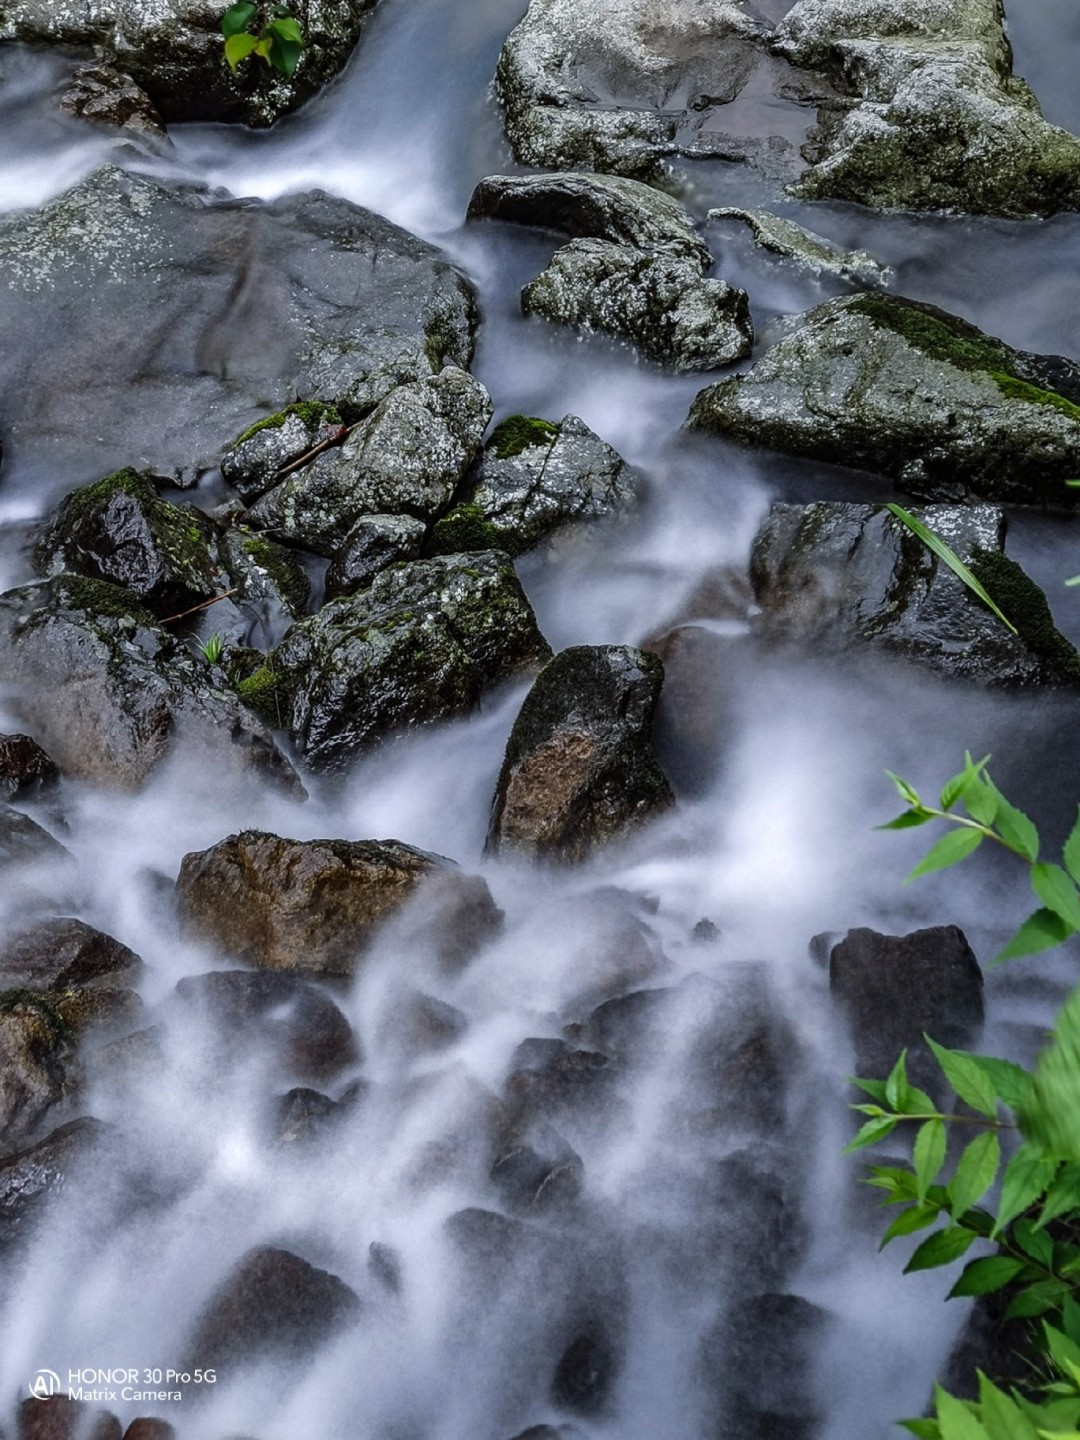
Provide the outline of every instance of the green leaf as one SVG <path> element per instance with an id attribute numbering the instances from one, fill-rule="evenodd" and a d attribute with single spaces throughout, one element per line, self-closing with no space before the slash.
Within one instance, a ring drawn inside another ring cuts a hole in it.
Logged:
<path id="1" fill-rule="evenodd" d="M 973 762 L 969 753 L 965 758 L 965 766 L 963 770 L 946 782 L 941 791 L 940 804 L 942 809 L 947 810 L 963 796 L 965 792 L 979 777 L 990 759 L 989 754 L 978 762 Z"/>
<path id="2" fill-rule="evenodd" d="M 920 1128 L 916 1136 L 913 1148 L 913 1161 L 920 1201 L 924 1198 L 929 1185 L 935 1180 L 944 1162 L 946 1150 L 946 1130 L 943 1121 L 935 1119 L 925 1122 Z"/>
<path id="3" fill-rule="evenodd" d="M 1049 1153 L 1069 1161 L 1080 1161 L 1080 987 L 1073 990 L 1055 1018 L 1053 1042 L 1041 1053 L 1037 1064 L 1031 1097 L 1020 1113 L 1021 1128 L 1026 1138 L 1033 1140 Z"/>
<path id="4" fill-rule="evenodd" d="M 1052 1268 L 1054 1245 L 1052 1240 L 1045 1230 L 1037 1228 L 1032 1221 L 1018 1221 L 1013 1228 L 1012 1237 L 1016 1244 L 1030 1257 L 1046 1269 Z"/>
<path id="5" fill-rule="evenodd" d="M 1061 1283 L 1054 1281 L 1040 1281 L 1024 1289 L 1011 1299 L 1005 1311 L 1005 1318 L 1032 1318 L 1059 1307 L 1068 1289 Z"/>
<path id="6" fill-rule="evenodd" d="M 1080 898 L 1075 885 L 1066 872 L 1057 865 L 1042 862 L 1031 865 L 1031 883 L 1036 894 L 1043 903 L 1069 925 L 1072 931 L 1080 930 Z"/>
<path id="7" fill-rule="evenodd" d="M 904 1269 L 905 1274 L 950 1264 L 965 1254 L 977 1237 L 976 1232 L 959 1225 L 951 1225 L 932 1234 L 917 1247 Z"/>
<path id="8" fill-rule="evenodd" d="M 303 48 L 301 43 L 283 39 L 276 34 L 271 36 L 268 57 L 270 64 L 283 75 L 289 78 L 295 73 Z"/>
<path id="9" fill-rule="evenodd" d="M 909 1088 L 906 1073 L 906 1049 L 901 1052 L 886 1082 L 886 1103 L 895 1111 L 900 1110 Z"/>
<path id="10" fill-rule="evenodd" d="M 976 1138 L 966 1147 L 959 1160 L 953 1177 L 948 1187 L 952 1204 L 953 1218 L 959 1220 L 962 1215 L 978 1202 L 994 1182 L 1001 1159 L 1000 1145 L 995 1131 L 987 1131 Z"/>
<path id="11" fill-rule="evenodd" d="M 953 550 L 933 531 L 923 522 L 895 503 L 889 503 L 885 508 L 914 534 L 941 560 L 948 566 L 977 598 L 981 600 L 1014 635 L 1018 633 L 1016 628 L 1000 609 L 976 577 Z"/>
<path id="12" fill-rule="evenodd" d="M 298 21 L 290 15 L 279 15 L 271 21 L 267 29 L 285 41 L 291 41 L 303 45 L 303 35 Z"/>
<path id="13" fill-rule="evenodd" d="M 1007 844 L 1031 862 L 1038 861 L 1039 837 L 1037 829 L 1027 815 L 1010 804 L 987 776 L 986 783 L 996 796 L 995 827 Z"/>
<path id="14" fill-rule="evenodd" d="M 917 1199 L 917 1195 L 915 1177 L 911 1171 L 895 1167 L 868 1166 L 868 1176 L 861 1182 L 873 1188 L 883 1189 L 898 1200 L 913 1201 Z M 883 1202 L 883 1204 L 895 1203 L 892 1199 Z"/>
<path id="15" fill-rule="evenodd" d="M 239 63 L 257 49 L 259 43 L 256 37 L 245 32 L 239 32 L 226 39 L 224 50 L 225 58 L 231 69 L 235 73 Z"/>
<path id="16" fill-rule="evenodd" d="M 1022 1145 L 1011 1158 L 1005 1170 L 995 1227 L 995 1235 L 1024 1211 L 1035 1203 L 1051 1183 L 1057 1170 L 1057 1162 L 1044 1156 L 1030 1146 Z"/>
<path id="17" fill-rule="evenodd" d="M 1064 845 L 1062 854 L 1065 867 L 1073 881 L 1080 885 L 1080 806 L 1078 812 L 1077 818 Z"/>
<path id="18" fill-rule="evenodd" d="M 221 21 L 221 30 L 224 37 L 228 39 L 246 30 L 257 11 L 257 5 L 251 0 L 238 0 L 238 3 L 232 5 L 224 14 Z"/>
<path id="19" fill-rule="evenodd" d="M 941 1212 L 936 1206 L 924 1206 L 917 1205 L 909 1207 L 896 1216 L 884 1233 L 879 1248 L 883 1248 L 894 1239 L 914 1233 L 929 1226 L 937 1219 Z"/>
<path id="20" fill-rule="evenodd" d="M 1035 1427 L 1016 1403 L 980 1372 L 980 1405 L 981 1417 L 991 1440 L 1038 1440 Z"/>
<path id="21" fill-rule="evenodd" d="M 847 1154 L 859 1149 L 873 1144 L 889 1135 L 898 1123 L 895 1118 L 885 1117 L 870 1120 L 862 1126 L 853 1139 L 844 1149 L 841 1153 Z"/>
<path id="22" fill-rule="evenodd" d="M 971 1052 L 959 1052 L 974 1061 L 988 1075 L 998 1097 L 1013 1110 L 1019 1109 L 1030 1097 L 1034 1079 L 1030 1073 L 1014 1063 L 996 1057 L 979 1055 Z"/>
<path id="23" fill-rule="evenodd" d="M 964 793 L 963 804 L 971 817 L 987 827 L 992 825 L 996 815 L 998 800 L 998 792 L 989 780 L 984 777 L 972 783 Z"/>
<path id="24" fill-rule="evenodd" d="M 1026 1268 L 1023 1262 L 1007 1256 L 998 1255 L 974 1260 L 966 1265 L 961 1275 L 949 1293 L 948 1298 L 980 1295 L 993 1293 L 1005 1287 Z"/>
<path id="25" fill-rule="evenodd" d="M 1074 1369 L 1080 1369 L 1080 1347 L 1065 1334 L 1045 1321 L 1043 1327 L 1048 1350 L 1058 1367 L 1067 1373 Z"/>
<path id="26" fill-rule="evenodd" d="M 887 771 L 885 772 L 892 781 L 902 799 L 908 804 L 917 808 L 922 808 L 919 794 L 910 783 L 904 780 L 893 772 Z"/>
<path id="27" fill-rule="evenodd" d="M 949 1395 L 940 1385 L 935 1385 L 935 1406 L 940 1427 L 941 1440 L 988 1440 L 987 1431 L 966 1404 Z"/>
<path id="28" fill-rule="evenodd" d="M 1050 909 L 1040 909 L 1030 916 L 1006 945 L 993 959 L 992 964 L 996 965 L 1060 945 L 1074 933 L 1070 926 Z"/>
<path id="29" fill-rule="evenodd" d="M 1047 1190 L 1047 1197 L 1037 1222 L 1037 1228 L 1041 1228 L 1062 1214 L 1073 1209 L 1080 1209 L 1080 1165 L 1070 1164 L 1064 1166 Z"/>
<path id="30" fill-rule="evenodd" d="M 861 1089 L 879 1103 L 885 1103 L 885 1082 L 880 1080 L 867 1079 L 853 1076 L 849 1076 L 847 1082 Z"/>
<path id="31" fill-rule="evenodd" d="M 920 826 L 935 818 L 932 814 L 921 809 L 914 808 L 904 812 L 889 822 L 873 827 L 877 830 L 898 830 Z"/>
<path id="32" fill-rule="evenodd" d="M 927 1093 L 909 1083 L 900 1111 L 904 1116 L 934 1117 L 937 1113 L 937 1108 L 934 1102 Z"/>
<path id="33" fill-rule="evenodd" d="M 904 883 L 908 883 L 920 876 L 947 868 L 961 861 L 974 852 L 982 842 L 983 836 L 979 831 L 966 827 L 947 832 L 937 840 L 920 863 L 906 877 Z"/>
<path id="34" fill-rule="evenodd" d="M 962 1053 L 939 1045 L 928 1036 L 923 1036 L 934 1054 L 946 1078 L 959 1098 L 979 1113 L 991 1119 L 996 1117 L 997 1103 L 993 1084 L 986 1072 L 978 1063 Z"/>
<path id="35" fill-rule="evenodd" d="M 903 1428 L 907 1430 L 919 1440 L 940 1440 L 940 1427 L 935 1420 L 920 1417 L 896 1422 Z"/>

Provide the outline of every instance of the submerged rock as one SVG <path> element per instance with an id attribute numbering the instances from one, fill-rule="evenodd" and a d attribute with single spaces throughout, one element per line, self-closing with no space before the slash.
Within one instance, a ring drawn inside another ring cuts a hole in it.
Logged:
<path id="1" fill-rule="evenodd" d="M 327 600 L 350 595 L 367 587 L 379 572 L 399 562 L 419 558 L 427 530 L 424 522 L 411 516 L 374 514 L 362 517 L 354 524 L 331 561 L 325 576 L 325 591 Z M 465 544 L 454 549 L 469 549 Z"/>
<path id="2" fill-rule="evenodd" d="M 312 96 L 343 67 L 376 4 L 376 0 L 359 0 L 345 7 L 326 0 L 292 0 L 290 11 L 299 22 L 305 40 L 294 75 L 288 78 L 252 57 L 233 74 L 224 62 L 221 10 L 193 0 L 159 0 L 153 4 L 56 5 L 55 0 L 10 0 L 0 15 L 0 41 L 20 40 L 35 45 L 54 45 L 67 50 L 90 51 L 143 90 L 166 121 L 237 121 L 250 125 L 266 125 Z"/>
<path id="3" fill-rule="evenodd" d="M 1064 481 L 1080 473 L 1080 367 L 1067 360 L 1017 351 L 945 311 L 918 302 L 879 294 L 836 298 L 806 313 L 792 332 L 769 349 L 747 373 L 715 383 L 698 394 L 687 423 L 751 445 L 867 469 L 895 477 L 909 492 L 950 500 L 966 489 L 986 498 L 1017 503 L 1070 504 Z"/>
<path id="4" fill-rule="evenodd" d="M 21 734 L 0 734 L 0 802 L 38 793 L 50 789 L 59 780 L 59 769 L 43 748 L 29 736 Z"/>
<path id="5" fill-rule="evenodd" d="M 262 496 L 249 511 L 251 523 L 329 557 L 343 544 L 358 517 L 369 514 L 405 512 L 429 520 L 449 503 L 457 484 L 479 450 L 493 408 L 486 390 L 463 370 L 449 366 L 431 378 L 395 388 L 360 426 L 353 429 L 342 445 L 328 449 Z"/>
<path id="6" fill-rule="evenodd" d="M 517 556 L 568 525 L 626 513 L 637 501 L 636 477 L 620 456 L 576 416 L 568 415 L 557 425 L 533 417 L 511 416 L 497 426 L 457 495 L 456 504 L 434 525 L 427 548 L 434 554 L 496 548 Z"/>
<path id="7" fill-rule="evenodd" d="M 0 1248 L 5 1248 L 15 1241 L 24 1237 L 28 1228 L 40 1215 L 50 1199 L 61 1191 L 99 1147 L 107 1128 L 96 1120 L 84 1117 L 69 1122 L 53 1131 L 42 1141 L 0 1160 Z"/>
<path id="8" fill-rule="evenodd" d="M 58 1012 L 54 1000 L 25 988 L 0 991 L 0 1154 L 12 1150 L 34 1137 L 51 1111 L 71 1094 L 75 1083 L 75 1051 L 71 1031 Z"/>
<path id="9" fill-rule="evenodd" d="M 67 850 L 43 827 L 22 812 L 0 801 L 0 868 L 41 860 L 58 859 L 67 855 Z"/>
<path id="10" fill-rule="evenodd" d="M 438 250 L 368 211 L 318 192 L 289 195 L 265 204 L 186 186 L 167 186 L 106 166 L 39 210 L 0 217 L 0 262 L 7 281 L 0 295 L 0 325 L 6 341 L 0 360 L 0 404 L 7 426 L 65 447 L 85 470 L 88 443 L 101 470 L 128 464 L 190 479 L 215 465 L 225 440 L 300 397 L 334 406 L 347 424 L 363 416 L 399 384 L 431 376 L 445 365 L 469 366 L 476 318 L 474 291 Z"/>
<path id="11" fill-rule="evenodd" d="M 761 610 L 757 629 L 767 637 L 839 650 L 868 644 L 943 673 L 996 686 L 1080 685 L 1080 654 L 1055 628 L 1044 594 L 1004 552 L 1004 514 L 993 506 L 924 506 L 916 515 L 968 565 L 1019 633 L 1014 635 L 926 545 L 884 507 L 820 501 L 807 506 L 775 504 L 752 546 L 751 575 L 755 598 Z"/>
<path id="12" fill-rule="evenodd" d="M 833 276 L 858 283 L 885 285 L 894 277 L 892 269 L 863 251 L 845 251 L 832 242 L 789 219 L 766 210 L 721 207 L 708 210 L 707 218 L 711 221 L 735 221 L 749 228 L 757 246 L 797 266 L 809 274 Z"/>
<path id="13" fill-rule="evenodd" d="M 551 654 L 506 554 L 492 551 L 415 561 L 384 570 L 359 594 L 330 602 L 318 614 L 296 624 L 271 658 L 291 697 L 289 728 L 294 742 L 313 768 L 326 771 L 344 768 L 355 756 L 399 731 L 470 711 L 489 687 L 520 677 Z"/>
<path id="14" fill-rule="evenodd" d="M 57 990 L 103 981 L 133 981 L 143 968 L 141 958 L 126 945 L 80 920 L 69 917 L 55 917 L 41 921 L 0 941 L 0 985 L 24 987 L 39 991 Z"/>
<path id="15" fill-rule="evenodd" d="M 429 907 L 430 918 L 443 926 L 437 945 L 445 960 L 461 961 L 499 926 L 500 915 L 483 880 L 463 874 L 453 862 L 395 841 L 289 840 L 254 830 L 227 838 L 206 851 L 185 855 L 177 883 L 180 918 L 186 933 L 246 962 L 271 970 L 347 975 L 356 972 L 381 926 L 407 903 L 417 900 Z"/>
<path id="16" fill-rule="evenodd" d="M 702 1377 L 716 1407 L 719 1434 L 733 1429 L 747 1440 L 770 1440 L 781 1434 L 788 1440 L 810 1440 L 821 1430 L 824 1408 L 815 1384 L 816 1360 L 825 1342 L 830 1317 L 825 1310 L 800 1296 L 786 1293 L 764 1293 L 735 1305 L 706 1336 L 701 1351 Z"/>
<path id="17" fill-rule="evenodd" d="M 651 749 L 652 720 L 663 679 L 663 668 L 657 657 L 626 647 L 572 647 L 558 654 L 541 672 L 527 696 L 509 738 L 494 801 L 488 837 L 488 850 L 514 852 L 535 858 L 577 862 L 670 807 L 674 797 Z"/>

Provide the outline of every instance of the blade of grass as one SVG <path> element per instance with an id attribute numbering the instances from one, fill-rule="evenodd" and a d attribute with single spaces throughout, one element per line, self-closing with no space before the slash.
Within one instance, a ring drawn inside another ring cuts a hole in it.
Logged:
<path id="1" fill-rule="evenodd" d="M 1011 623 L 975 576 L 954 551 L 932 530 L 921 521 L 895 503 L 888 503 L 885 508 L 928 547 L 931 551 L 951 569 L 973 594 L 977 596 L 1013 634 L 1018 634 L 1016 627 Z"/>

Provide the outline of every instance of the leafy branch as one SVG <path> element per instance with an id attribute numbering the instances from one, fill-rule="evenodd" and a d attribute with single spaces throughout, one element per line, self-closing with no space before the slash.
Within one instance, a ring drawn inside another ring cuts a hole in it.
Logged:
<path id="1" fill-rule="evenodd" d="M 295 72 L 304 48 L 304 36 L 298 21 L 285 8 L 276 7 L 267 23 L 256 30 L 252 28 L 259 15 L 259 6 L 252 0 L 238 0 L 222 16 L 221 28 L 224 39 L 224 58 L 234 74 L 241 62 L 253 54 L 263 59 L 268 65 L 286 78 L 291 78 Z"/>

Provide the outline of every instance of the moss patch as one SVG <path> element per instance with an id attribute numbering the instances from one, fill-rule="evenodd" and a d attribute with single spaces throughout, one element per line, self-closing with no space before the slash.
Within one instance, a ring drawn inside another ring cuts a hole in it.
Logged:
<path id="1" fill-rule="evenodd" d="M 67 572 L 57 578 L 57 597 L 65 609 L 84 612 L 90 615 L 113 619 L 128 620 L 141 625 L 158 626 L 157 618 L 137 602 L 128 590 L 108 582 Z"/>
<path id="2" fill-rule="evenodd" d="M 310 597 L 310 582 L 302 564 L 284 547 L 260 535 L 245 533 L 243 539 L 244 550 L 255 564 L 266 572 L 293 614 L 300 615 L 304 613 Z"/>
<path id="3" fill-rule="evenodd" d="M 233 442 L 231 448 L 235 448 L 244 443 L 260 431 L 282 427 L 290 416 L 296 416 L 310 430 L 314 431 L 322 425 L 339 425 L 343 423 L 340 413 L 334 406 L 315 401 L 302 401 L 287 406 L 283 410 L 254 423 Z"/>
<path id="4" fill-rule="evenodd" d="M 512 458 L 531 446 L 550 445 L 559 432 L 559 426 L 542 419 L 516 414 L 508 417 L 495 428 L 487 443 L 487 448 L 493 451 L 499 460 Z"/>
<path id="5" fill-rule="evenodd" d="M 106 502 L 118 493 L 128 495 L 143 505 L 154 505 L 159 499 L 154 488 L 145 478 L 132 468 L 125 467 L 91 484 L 80 487 L 70 493 L 63 502 L 64 517 L 76 522 L 99 505 Z"/>
<path id="6" fill-rule="evenodd" d="M 434 525 L 427 548 L 429 555 L 455 554 L 500 549 L 512 554 L 519 553 L 510 537 L 498 530 L 485 514 L 480 506 L 473 504 L 461 504 Z"/>
<path id="7" fill-rule="evenodd" d="M 1053 391 L 1044 390 L 1007 373 L 993 372 L 990 377 L 1004 396 L 1033 404 L 1047 406 L 1057 410 L 1075 422 L 1080 422 L 1080 406 Z"/>
<path id="8" fill-rule="evenodd" d="M 1001 342 L 986 336 L 967 323 L 913 303 L 901 303 L 887 296 L 865 295 L 856 298 L 848 308 L 869 317 L 875 324 L 900 336 L 910 345 L 932 358 L 966 371 L 1002 372 L 1010 369 L 1008 348 Z"/>
<path id="9" fill-rule="evenodd" d="M 57 1039 L 66 1039 L 70 1033 L 70 1027 L 47 997 L 39 992 L 24 988 L 14 988 L 0 992 L 0 1015 L 12 1013 L 21 1008 L 30 1009 L 40 1016 Z"/>
<path id="10" fill-rule="evenodd" d="M 1048 660 L 1065 681 L 1080 685 L 1080 653 L 1056 628 L 1044 593 L 1016 562 L 1000 552 L 976 549 L 970 564 L 972 572 L 1015 627 L 1030 650 Z"/>

